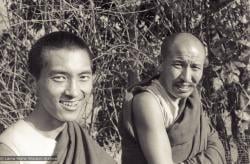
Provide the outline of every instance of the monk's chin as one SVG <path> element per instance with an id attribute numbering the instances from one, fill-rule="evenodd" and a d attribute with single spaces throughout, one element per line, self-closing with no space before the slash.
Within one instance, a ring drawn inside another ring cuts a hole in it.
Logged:
<path id="1" fill-rule="evenodd" d="M 177 89 L 176 96 L 176 97 L 181 98 L 186 98 L 190 96 L 193 91 L 193 88 L 188 88 L 190 89 L 184 89 L 186 90 L 181 89 Z"/>
<path id="2" fill-rule="evenodd" d="M 58 117 L 59 120 L 63 122 L 76 121 L 79 117 L 79 116 L 78 112 L 74 113 L 69 114 L 69 113 L 61 115 L 59 119 Z"/>

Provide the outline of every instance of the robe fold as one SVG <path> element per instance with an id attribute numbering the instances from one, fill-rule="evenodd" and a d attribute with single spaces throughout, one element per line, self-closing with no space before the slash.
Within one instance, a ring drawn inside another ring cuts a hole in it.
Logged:
<path id="1" fill-rule="evenodd" d="M 208 118 L 204 114 L 202 110 L 201 102 L 199 94 L 196 88 L 193 93 L 187 98 L 180 101 L 179 106 L 179 113 L 176 120 L 170 127 L 166 128 L 166 132 L 169 138 L 171 146 L 173 161 L 177 163 L 183 162 L 189 164 L 201 163 L 202 164 L 221 164 L 226 163 L 225 160 L 224 149 L 220 141 L 216 132 L 209 123 Z M 139 144 L 137 140 L 136 128 L 133 122 L 133 106 L 132 108 L 134 94 L 135 95 L 142 92 L 152 91 L 156 95 L 161 95 L 165 101 L 169 101 L 166 97 L 166 92 L 157 79 L 151 79 L 130 89 L 127 95 L 124 103 L 123 110 L 120 122 L 120 132 L 122 136 L 122 164 L 145 164 L 147 163 Z"/>
<path id="2" fill-rule="evenodd" d="M 58 138 L 58 141 L 54 152 L 54 156 L 58 159 L 57 160 L 52 162 L 52 163 L 69 164 L 115 164 L 116 162 L 91 138 L 85 130 L 76 123 L 74 122 L 68 122 L 67 125 L 62 132 Z"/>
<path id="3" fill-rule="evenodd" d="M 84 128 L 80 127 L 76 122 L 68 122 L 62 131 L 57 137 L 56 139 L 49 138 L 43 135 L 36 130 L 23 120 L 19 120 L 0 135 L 0 146 L 2 149 L 0 149 L 0 154 L 6 156 L 10 153 L 14 156 L 46 156 L 48 157 L 53 156 L 53 158 L 41 158 L 40 157 L 41 161 L 33 161 L 27 160 L 18 162 L 21 164 L 29 164 L 38 163 L 43 164 L 47 163 L 62 164 L 114 164 L 116 163 L 87 133 Z M 1 152 L 3 150 L 6 152 Z"/>

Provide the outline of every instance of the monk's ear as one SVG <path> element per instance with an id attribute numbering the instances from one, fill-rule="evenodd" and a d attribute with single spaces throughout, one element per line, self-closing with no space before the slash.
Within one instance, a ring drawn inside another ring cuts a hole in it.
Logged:
<path id="1" fill-rule="evenodd" d="M 95 71 L 92 75 L 93 85 L 95 84 L 98 79 L 97 80 L 98 77 Z"/>
<path id="2" fill-rule="evenodd" d="M 209 65 L 209 60 L 207 56 L 206 57 L 204 62 L 204 66 L 202 67 L 207 68 Z"/>
<path id="3" fill-rule="evenodd" d="M 157 68 L 158 73 L 159 72 L 162 72 L 163 68 L 163 64 L 161 62 L 160 64 Z"/>
<path id="4" fill-rule="evenodd" d="M 40 79 L 35 79 L 36 80 L 32 83 L 32 87 L 34 88 L 35 95 L 38 97 L 38 95 L 41 90 L 41 85 L 42 85 L 41 81 L 38 80 Z"/>
<path id="5" fill-rule="evenodd" d="M 208 53 L 209 55 L 209 50 L 207 46 L 206 42 L 203 41 L 202 43 L 203 43 L 205 51 L 205 57 L 204 66 L 202 67 L 207 68 L 209 64 Z"/>
<path id="6" fill-rule="evenodd" d="M 38 80 L 33 76 L 30 74 L 27 76 L 26 82 L 32 92 L 35 93 L 36 96 L 38 91 L 38 85 L 39 87 L 38 82 Z"/>
<path id="7" fill-rule="evenodd" d="M 203 67 L 206 68 L 209 66 L 209 57 L 208 59 L 209 50 L 207 46 L 205 46 L 205 59 Z"/>
<path id="8" fill-rule="evenodd" d="M 164 69 L 164 65 L 166 64 L 165 61 L 161 61 L 159 64 L 159 67 L 158 65 L 157 70 L 159 73 L 163 71 Z"/>
<path id="9" fill-rule="evenodd" d="M 160 64 L 159 65 L 155 67 L 153 74 L 156 75 L 162 74 L 160 73 L 163 71 L 163 67 L 162 63 Z"/>

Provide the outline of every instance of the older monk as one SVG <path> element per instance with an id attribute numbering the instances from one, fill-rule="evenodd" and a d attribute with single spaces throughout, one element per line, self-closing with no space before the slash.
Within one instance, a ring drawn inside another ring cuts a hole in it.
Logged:
<path id="1" fill-rule="evenodd" d="M 161 62 L 159 75 L 155 76 L 149 80 L 136 85 L 130 88 L 124 106 L 122 120 L 121 133 L 123 137 L 122 144 L 123 149 L 122 160 L 122 164 L 169 164 L 174 163 L 197 164 L 221 164 L 225 163 L 225 159 L 224 150 L 216 132 L 210 124 L 203 112 L 199 92 L 197 87 L 202 77 L 203 69 L 206 59 L 206 49 L 200 40 L 190 33 L 178 33 L 166 38 L 163 42 L 161 52 Z"/>

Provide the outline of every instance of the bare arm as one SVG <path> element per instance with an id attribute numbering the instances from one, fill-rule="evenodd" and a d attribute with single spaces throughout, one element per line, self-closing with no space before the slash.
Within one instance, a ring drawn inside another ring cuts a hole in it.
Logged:
<path id="1" fill-rule="evenodd" d="M 2 143 L 0 143 L 0 159 L 1 157 L 2 156 L 16 156 L 16 154 L 6 145 Z M 0 164 L 19 164 L 19 162 L 17 161 L 2 161 L 0 160 Z"/>
<path id="2" fill-rule="evenodd" d="M 135 96 L 133 102 L 133 109 L 134 121 L 138 137 L 139 142 L 144 155 L 148 163 L 153 164 L 173 164 L 171 148 L 169 140 L 164 124 L 162 113 L 159 105 L 157 101 L 150 93 L 144 92 Z"/>

